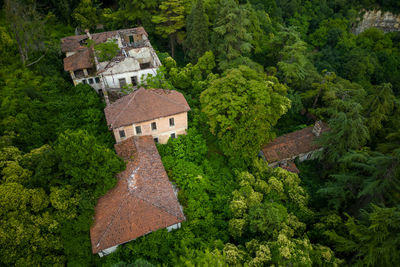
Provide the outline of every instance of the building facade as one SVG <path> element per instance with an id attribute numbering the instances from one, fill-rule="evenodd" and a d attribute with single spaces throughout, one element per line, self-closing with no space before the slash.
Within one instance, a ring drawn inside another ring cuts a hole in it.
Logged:
<path id="1" fill-rule="evenodd" d="M 185 134 L 188 127 L 187 114 L 190 108 L 182 94 L 174 90 L 152 89 L 147 89 L 141 88 L 119 99 L 115 102 L 105 108 L 105 112 L 106 118 L 109 128 L 113 131 L 116 142 L 118 143 L 133 136 L 151 135 L 156 143 L 167 143 L 169 138 L 176 138 L 178 135 Z"/>

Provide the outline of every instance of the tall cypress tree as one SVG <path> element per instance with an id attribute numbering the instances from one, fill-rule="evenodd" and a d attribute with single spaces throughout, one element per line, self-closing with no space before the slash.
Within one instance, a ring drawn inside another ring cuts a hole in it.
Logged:
<path id="1" fill-rule="evenodd" d="M 165 38 L 168 37 L 171 51 L 171 56 L 174 57 L 175 53 L 175 45 L 177 38 L 178 31 L 182 29 L 185 25 L 184 16 L 184 4 L 182 0 L 165 0 L 159 5 L 160 12 L 152 17 L 152 21 L 157 24 L 156 28 L 156 32 Z"/>
<path id="2" fill-rule="evenodd" d="M 215 19 L 212 37 L 212 44 L 214 53 L 217 57 L 220 69 L 224 70 L 232 66 L 232 62 L 242 59 L 250 55 L 252 48 L 251 42 L 252 40 L 252 34 L 247 30 L 250 26 L 249 11 L 245 8 L 237 3 L 233 0 L 222 0 L 219 5 L 220 5 L 217 19 Z"/>
<path id="3" fill-rule="evenodd" d="M 184 43 L 184 46 L 187 51 L 187 55 L 193 63 L 196 63 L 199 58 L 209 49 L 209 39 L 208 18 L 205 12 L 203 5 L 203 0 L 198 0 L 193 6 L 190 14 L 187 19 L 187 37 Z"/>

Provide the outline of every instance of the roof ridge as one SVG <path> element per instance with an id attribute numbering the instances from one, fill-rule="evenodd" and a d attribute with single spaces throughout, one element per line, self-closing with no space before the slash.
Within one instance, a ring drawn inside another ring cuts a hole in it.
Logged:
<path id="1" fill-rule="evenodd" d="M 125 105 L 123 109 L 121 109 L 119 113 L 116 117 L 111 123 L 111 127 L 113 127 L 113 125 L 118 119 L 121 115 L 127 108 L 136 96 L 140 89 L 138 90 L 134 92 L 133 91 L 133 95 L 126 105 Z"/>
<path id="2" fill-rule="evenodd" d="M 124 205 L 127 200 L 125 197 L 119 206 L 117 211 L 113 212 L 113 214 L 112 218 L 107 225 L 107 227 L 105 231 L 102 234 L 98 240 L 96 244 L 96 247 L 99 247 L 101 241 L 110 228 L 113 223 L 115 218 L 117 217 L 117 213 L 121 210 L 122 206 Z"/>
<path id="3" fill-rule="evenodd" d="M 161 95 L 154 92 L 151 93 L 154 94 L 160 97 L 161 98 L 165 99 L 170 102 L 183 107 L 186 108 L 188 108 L 185 105 L 178 103 L 166 97 L 162 96 Z M 165 92 L 166 90 L 170 90 L 169 89 L 163 89 L 159 88 L 159 90 L 163 90 Z M 175 90 L 171 90 L 172 91 L 176 91 L 178 93 L 182 94 L 183 98 L 184 97 L 183 94 Z M 152 88 L 154 89 L 149 89 L 152 91 L 156 90 L 158 89 Z"/>
<path id="4" fill-rule="evenodd" d="M 155 207 L 175 217 L 179 219 L 179 216 L 170 212 L 170 211 L 163 207 L 151 202 L 146 199 L 139 196 L 135 195 L 132 194 L 132 197 L 135 197 Z"/>

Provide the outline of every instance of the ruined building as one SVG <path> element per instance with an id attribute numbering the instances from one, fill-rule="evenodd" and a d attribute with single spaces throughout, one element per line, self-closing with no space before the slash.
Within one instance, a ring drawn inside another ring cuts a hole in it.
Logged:
<path id="1" fill-rule="evenodd" d="M 81 83 L 88 84 L 94 88 L 100 94 L 106 91 L 120 91 L 120 89 L 128 85 L 135 87 L 142 82 L 148 74 L 155 75 L 161 63 L 150 43 L 146 31 L 142 27 L 127 29 L 98 33 L 91 34 L 87 30 L 85 35 L 79 35 L 66 37 L 61 40 L 61 51 L 67 55 L 64 61 L 64 69 L 69 72 L 75 85 Z M 112 42 L 118 45 L 119 51 L 108 61 L 100 62 L 95 47 L 98 45 L 107 42 Z"/>
<path id="2" fill-rule="evenodd" d="M 315 143 L 315 140 L 320 134 L 329 130 L 328 126 L 319 120 L 315 125 L 280 136 L 271 142 L 265 145 L 260 152 L 260 156 L 265 159 L 270 167 L 279 167 L 295 173 L 300 173 L 295 164 L 294 161 L 297 157 L 300 162 L 310 159 L 313 159 L 314 152 L 321 150 L 321 146 Z"/>

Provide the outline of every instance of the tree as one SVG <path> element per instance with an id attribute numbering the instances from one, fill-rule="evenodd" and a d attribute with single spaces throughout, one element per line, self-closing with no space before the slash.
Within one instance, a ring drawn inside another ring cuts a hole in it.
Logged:
<path id="1" fill-rule="evenodd" d="M 311 217 L 312 213 L 308 206 L 308 196 L 306 192 L 300 185 L 300 179 L 296 174 L 277 168 L 268 167 L 266 162 L 260 160 L 254 162 L 253 172 L 240 172 L 237 178 L 238 188 L 232 192 L 232 200 L 230 206 L 232 218 L 229 222 L 229 231 L 235 240 L 237 244 L 227 243 L 223 250 L 230 265 L 268 266 L 273 265 L 292 265 L 311 266 L 313 258 L 318 258 L 326 265 L 338 263 L 332 251 L 327 247 L 312 244 L 305 233 L 306 226 L 299 218 Z"/>
<path id="2" fill-rule="evenodd" d="M 175 44 L 177 40 L 178 36 L 178 31 L 185 26 L 184 15 L 184 6 L 182 0 L 165 0 L 159 5 L 160 13 L 152 17 L 152 21 L 157 24 L 156 28 L 156 32 L 164 38 L 169 38 L 169 43 L 171 51 L 171 56 L 174 57 L 175 55 Z"/>
<path id="3" fill-rule="evenodd" d="M 400 212 L 398 208 L 383 208 L 372 204 L 372 211 L 368 213 L 364 212 L 365 219 L 360 220 L 356 220 L 352 217 L 348 216 L 347 222 L 345 224 L 347 232 L 343 234 L 330 230 L 324 234 L 330 239 L 335 242 L 335 246 L 337 251 L 344 253 L 350 256 L 350 264 L 357 266 L 396 266 L 400 260 L 400 256 L 398 252 L 400 247 Z"/>
<path id="4" fill-rule="evenodd" d="M 378 131 L 383 127 L 382 123 L 388 120 L 389 116 L 392 112 L 394 108 L 396 100 L 395 96 L 393 94 L 392 88 L 391 84 L 386 83 L 375 87 L 374 93 L 368 97 L 368 100 L 366 106 L 368 121 L 368 127 L 372 137 Z"/>
<path id="5" fill-rule="evenodd" d="M 74 10 L 72 14 L 72 16 L 74 19 L 77 25 L 82 29 L 95 29 L 97 24 L 98 24 L 100 15 L 99 12 L 99 4 L 96 3 L 96 0 L 95 1 L 94 6 L 92 0 L 82 0 L 79 4 Z"/>
<path id="6" fill-rule="evenodd" d="M 359 209 L 367 207 L 371 203 L 379 203 L 387 205 L 397 205 L 400 200 L 397 193 L 400 187 L 399 172 L 399 161 L 398 157 L 371 151 L 352 151 L 347 153 L 338 160 L 340 173 L 331 174 L 331 180 L 326 183 L 324 187 L 320 188 L 317 193 L 326 197 L 329 205 L 336 209 L 343 209 L 350 210 L 354 213 L 358 213 Z"/>
<path id="7" fill-rule="evenodd" d="M 233 0 L 221 0 L 217 18 L 214 24 L 212 36 L 212 46 L 221 70 L 225 70 L 232 66 L 233 61 L 240 59 L 240 58 L 249 56 L 252 48 L 251 42 L 252 38 L 251 34 L 247 30 L 250 25 L 250 20 L 248 19 L 249 11 L 245 8 L 239 5 Z"/>
<path id="8" fill-rule="evenodd" d="M 286 87 L 278 82 L 275 77 L 268 77 L 253 70 L 245 66 L 239 66 L 239 68 L 229 70 L 221 78 L 212 80 L 209 87 L 201 94 L 200 99 L 203 109 L 208 117 L 211 132 L 218 137 L 222 151 L 233 160 L 240 165 L 247 164 L 256 156 L 262 144 L 272 139 L 273 135 L 271 128 L 277 121 L 290 108 L 290 101 L 286 96 Z"/>
<path id="9" fill-rule="evenodd" d="M 32 61 L 30 56 L 34 56 L 36 52 L 43 52 L 45 46 L 44 39 L 44 22 L 36 9 L 35 1 L 32 5 L 27 5 L 21 0 L 5 0 L 4 8 L 7 20 L 13 36 L 17 44 L 21 60 L 23 66 L 29 66 L 35 64 L 44 57 L 44 54 Z"/>
<path id="10" fill-rule="evenodd" d="M 187 53 L 192 62 L 192 63 L 196 63 L 199 58 L 209 49 L 209 37 L 208 20 L 207 16 L 203 7 L 203 0 L 198 0 L 192 7 L 191 12 L 187 18 L 186 27 L 187 36 L 183 46 L 187 49 Z"/>
<path id="11" fill-rule="evenodd" d="M 370 138 L 368 129 L 366 125 L 366 120 L 361 113 L 362 109 L 361 105 L 352 101 L 336 101 L 336 108 L 331 109 L 332 115 L 330 120 L 328 121 L 330 129 L 328 132 L 323 133 L 317 141 L 317 142 L 323 146 L 324 150 L 322 154 L 327 160 L 333 163 L 340 159 L 344 154 L 350 150 L 356 150 L 361 148 L 367 141 Z"/>

